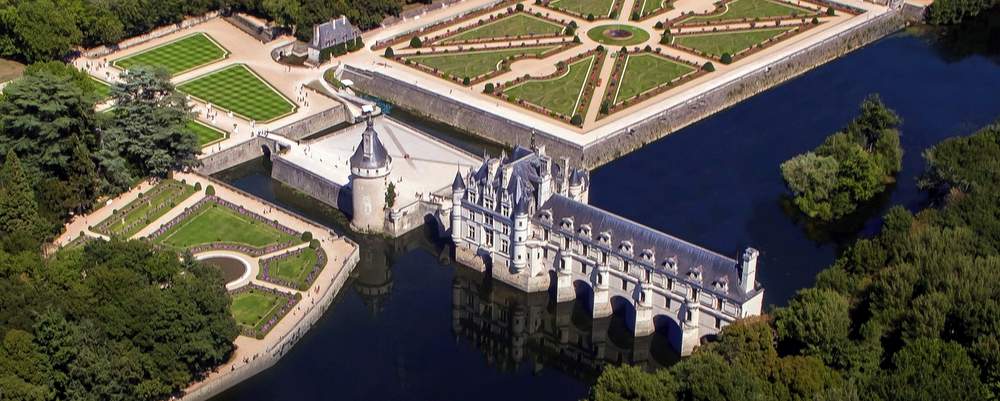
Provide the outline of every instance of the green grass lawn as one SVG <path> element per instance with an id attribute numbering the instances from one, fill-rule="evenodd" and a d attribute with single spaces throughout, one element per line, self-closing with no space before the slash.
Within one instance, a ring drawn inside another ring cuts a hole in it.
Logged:
<path id="1" fill-rule="evenodd" d="M 149 49 L 138 53 L 114 60 L 113 64 L 122 69 L 128 69 L 136 65 L 150 65 L 163 67 L 173 76 L 208 64 L 226 58 L 229 52 L 214 41 L 206 34 L 199 32 Z"/>
<path id="2" fill-rule="evenodd" d="M 287 281 L 295 284 L 297 289 L 305 290 L 307 285 L 306 280 L 307 276 L 312 270 L 317 260 L 317 253 L 314 249 L 306 247 L 302 252 L 290 257 L 277 259 L 271 262 L 269 272 L 271 277 Z"/>
<path id="3" fill-rule="evenodd" d="M 406 57 L 407 59 L 460 78 L 468 77 L 471 79 L 487 73 L 498 71 L 498 65 L 500 61 L 512 56 L 529 55 L 533 56 L 542 55 L 559 47 L 557 46 L 540 46 L 502 50 L 453 53 L 438 55 L 429 55 Z"/>
<path id="4" fill-rule="evenodd" d="M 596 42 L 615 47 L 637 45 L 646 42 L 650 37 L 649 33 L 643 29 L 634 26 L 621 24 L 613 24 L 609 25 L 603 25 L 592 28 L 586 33 L 588 37 Z M 631 34 L 631 36 L 625 37 L 616 37 L 610 36 L 610 33 L 615 31 L 624 31 Z"/>
<path id="5" fill-rule="evenodd" d="M 440 43 L 445 43 L 470 40 L 494 38 L 500 38 L 523 35 L 559 34 L 563 31 L 564 27 L 562 26 L 532 15 L 521 13 L 505 17 L 459 34 L 445 39 Z"/>
<path id="6" fill-rule="evenodd" d="M 604 18 L 609 16 L 615 0 L 556 0 L 549 3 L 550 7 L 576 13 L 585 17 L 589 14 L 593 14 L 597 18 Z"/>
<path id="7" fill-rule="evenodd" d="M 106 100 L 110 97 L 111 93 L 111 85 L 105 82 L 92 77 L 91 78 L 94 84 L 95 91 L 100 101 Z"/>
<path id="8" fill-rule="evenodd" d="M 178 204 L 192 195 L 195 191 L 194 187 L 174 180 L 164 180 L 144 193 L 143 196 L 134 200 L 114 213 L 96 227 L 97 232 L 107 235 L 128 238 L 166 213 Z M 123 210 L 129 210 L 126 214 Z"/>
<path id="9" fill-rule="evenodd" d="M 640 13 L 640 17 L 646 16 L 656 12 L 665 6 L 666 0 L 636 0 L 636 7 Z"/>
<path id="10" fill-rule="evenodd" d="M 288 301 L 279 296 L 261 291 L 253 291 L 251 290 L 238 293 L 233 295 L 231 309 L 233 315 L 238 324 L 251 328 L 256 331 L 277 312 L 283 303 Z"/>
<path id="11" fill-rule="evenodd" d="M 210 243 L 219 242 L 248 245 L 259 248 L 274 244 L 298 240 L 297 238 L 283 232 L 267 224 L 246 217 L 227 207 L 208 202 L 186 220 L 178 224 L 157 238 L 158 242 L 171 247 L 182 249 Z"/>
<path id="12" fill-rule="evenodd" d="M 592 56 L 577 61 L 569 65 L 566 73 L 559 77 L 546 80 L 530 80 L 503 91 L 507 95 L 546 108 L 566 116 L 572 116 L 580 99 L 581 93 L 587 80 L 589 72 L 596 61 L 596 57 Z"/>
<path id="13" fill-rule="evenodd" d="M 792 16 L 801 16 L 815 13 L 807 9 L 767 0 L 736 0 L 728 4 L 728 9 L 723 13 L 718 15 L 702 16 L 694 16 L 684 20 L 681 22 L 699 22 L 740 19 L 747 18 L 758 18 Z"/>
<path id="14" fill-rule="evenodd" d="M 790 30 L 794 28 L 791 27 L 733 32 L 711 33 L 692 35 L 679 35 L 674 37 L 674 43 L 701 51 L 716 56 L 720 56 L 724 53 L 735 54 L 754 45 L 761 43 L 768 39 Z"/>
<path id="15" fill-rule="evenodd" d="M 178 90 L 191 95 L 222 109 L 229 110 L 247 118 L 261 122 L 267 122 L 291 113 L 295 111 L 295 105 L 258 76 L 248 66 L 241 64 L 236 64 L 217 71 L 200 76 L 177 86 Z"/>
<path id="16" fill-rule="evenodd" d="M 199 146 L 202 147 L 219 141 L 227 137 L 225 132 L 195 120 L 191 120 L 187 125 L 187 127 L 190 131 L 194 132 L 198 139 Z"/>
<path id="17" fill-rule="evenodd" d="M 614 104 L 623 102 L 690 72 L 694 71 L 694 67 L 683 64 L 652 54 L 629 55 Z"/>

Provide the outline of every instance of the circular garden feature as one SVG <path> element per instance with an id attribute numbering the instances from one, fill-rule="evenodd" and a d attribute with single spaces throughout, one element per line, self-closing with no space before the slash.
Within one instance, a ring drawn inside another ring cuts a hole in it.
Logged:
<path id="1" fill-rule="evenodd" d="M 592 40 L 605 45 L 618 46 L 626 46 L 642 44 L 649 40 L 650 36 L 648 32 L 635 26 L 619 24 L 613 24 L 611 25 L 603 25 L 592 28 L 587 32 L 587 36 Z"/>

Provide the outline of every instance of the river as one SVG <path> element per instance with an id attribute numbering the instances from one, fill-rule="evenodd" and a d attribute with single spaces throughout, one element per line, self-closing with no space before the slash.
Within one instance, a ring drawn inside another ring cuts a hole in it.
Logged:
<path id="1" fill-rule="evenodd" d="M 877 232 L 881 214 L 893 204 L 915 210 L 925 206 L 926 196 L 917 189 L 916 180 L 924 167 L 920 152 L 947 137 L 969 134 L 1000 116 L 1000 55 L 996 12 L 985 28 L 943 36 L 913 29 L 888 37 L 671 135 L 592 172 L 591 203 L 679 237 L 733 256 L 746 245 L 762 250 L 758 279 L 766 288 L 765 301 L 770 305 L 784 305 L 797 289 L 812 285 L 816 274 L 831 263 L 839 249 L 858 236 Z M 591 322 L 581 304 L 552 305 L 544 294 L 526 295 L 499 284 L 484 282 L 480 275 L 451 262 L 447 245 L 427 229 L 393 241 L 361 237 L 362 259 L 352 278 L 323 319 L 277 365 L 214 399 L 220 401 L 295 400 L 575 400 L 583 398 L 604 363 L 636 363 L 648 369 L 669 365 L 678 358 L 664 338 L 631 339 L 618 317 Z M 777 167 L 781 162 L 816 145 L 855 116 L 861 100 L 870 93 L 877 93 L 902 116 L 903 169 L 890 191 L 839 226 L 823 227 L 809 223 L 785 206 L 786 192 Z M 344 216 L 271 180 L 264 162 L 252 162 L 218 175 L 232 184 L 343 231 Z M 393 110 L 395 115 L 475 152 L 497 149 L 465 138 L 443 126 L 425 123 Z"/>

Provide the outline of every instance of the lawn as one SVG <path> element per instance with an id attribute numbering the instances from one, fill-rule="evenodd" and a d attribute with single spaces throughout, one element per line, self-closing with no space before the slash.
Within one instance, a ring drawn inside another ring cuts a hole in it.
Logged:
<path id="1" fill-rule="evenodd" d="M 312 270 L 317 260 L 317 252 L 313 249 L 308 247 L 293 256 L 277 258 L 271 261 L 268 271 L 271 277 L 295 284 L 296 288 L 301 290 L 305 290 L 307 285 L 306 279 L 308 275 Z"/>
<path id="2" fill-rule="evenodd" d="M 225 132 L 195 120 L 193 120 L 187 124 L 187 128 L 197 136 L 199 145 L 201 147 L 217 142 L 225 138 L 226 134 Z"/>
<path id="3" fill-rule="evenodd" d="M 406 59 L 438 70 L 446 74 L 461 78 L 467 77 L 472 78 L 497 71 L 499 62 L 511 56 L 517 57 L 526 55 L 533 56 L 543 55 L 559 47 L 557 46 L 540 46 L 491 51 L 481 51 L 407 57 Z"/>
<path id="4" fill-rule="evenodd" d="M 240 292 L 233 295 L 231 309 L 233 315 L 238 324 L 250 328 L 254 331 L 259 330 L 262 325 L 278 312 L 283 303 L 288 300 L 277 295 L 258 290 L 247 290 L 249 291 Z"/>
<path id="5" fill-rule="evenodd" d="M 129 238 L 146 226 L 165 214 L 175 206 L 192 195 L 195 191 L 194 187 L 174 180 L 164 180 L 139 197 L 115 212 L 105 220 L 100 223 L 94 230 L 100 233 L 111 236 L 119 236 L 123 238 Z"/>
<path id="6" fill-rule="evenodd" d="M 95 92 L 97 94 L 99 101 L 103 101 L 109 98 L 111 94 L 111 85 L 105 82 L 92 77 L 89 78 L 94 82 Z"/>
<path id="7" fill-rule="evenodd" d="M 500 38 L 527 35 L 560 34 L 565 28 L 562 26 L 532 15 L 521 13 L 505 17 L 445 39 L 441 43 L 482 39 Z"/>
<path id="8" fill-rule="evenodd" d="M 623 74 L 614 103 L 621 103 L 695 70 L 694 67 L 683 64 L 652 54 L 638 54 L 628 56 Z"/>
<path id="9" fill-rule="evenodd" d="M 244 117 L 259 122 L 267 122 L 294 112 L 297 106 L 263 80 L 244 64 L 237 64 L 198 77 L 177 86 L 178 90 L 191 95 L 216 107 L 231 111 Z"/>
<path id="10" fill-rule="evenodd" d="M 666 0 L 636 0 L 637 7 L 635 7 L 640 13 L 640 17 L 643 17 L 652 14 L 665 7 Z"/>
<path id="11" fill-rule="evenodd" d="M 556 9 L 564 10 L 584 16 L 592 14 L 597 18 L 604 18 L 609 16 L 615 0 L 556 0 L 549 3 L 549 6 Z"/>
<path id="12" fill-rule="evenodd" d="M 734 55 L 741 51 L 794 28 L 790 27 L 780 28 L 732 32 L 712 33 L 692 35 L 679 35 L 674 37 L 674 43 L 701 51 L 718 57 L 725 53 Z"/>
<path id="13" fill-rule="evenodd" d="M 592 56 L 577 61 L 569 65 L 566 73 L 558 77 L 545 80 L 530 80 L 505 90 L 505 94 L 515 99 L 520 99 L 566 116 L 570 116 L 574 114 L 591 69 L 596 61 L 596 57 Z"/>
<path id="14" fill-rule="evenodd" d="M 211 202 L 207 202 L 191 216 L 158 237 L 157 241 L 171 247 L 182 249 L 205 244 L 220 242 L 246 245 L 259 248 L 274 244 L 297 241 L 297 238 L 283 232 L 265 223 L 253 220 L 227 207 Z"/>
<path id="15" fill-rule="evenodd" d="M 213 40 L 206 34 L 199 32 L 113 61 L 115 66 L 126 70 L 136 65 L 150 65 L 163 67 L 173 76 L 226 58 L 229 52 Z"/>
<path id="16" fill-rule="evenodd" d="M 592 28 L 587 32 L 587 36 L 591 39 L 599 43 L 615 47 L 624 46 L 638 45 L 647 41 L 650 37 L 649 33 L 643 29 L 634 26 L 621 24 L 613 24 L 609 25 L 603 25 Z M 628 35 L 615 37 L 615 33 Z"/>
<path id="17" fill-rule="evenodd" d="M 752 19 L 759 18 L 793 16 L 799 16 L 813 14 L 814 12 L 807 9 L 767 0 L 736 0 L 727 4 L 727 10 L 721 14 L 704 16 L 694 16 L 684 20 L 681 22 L 699 22 L 729 20 L 734 20 L 746 18 Z"/>

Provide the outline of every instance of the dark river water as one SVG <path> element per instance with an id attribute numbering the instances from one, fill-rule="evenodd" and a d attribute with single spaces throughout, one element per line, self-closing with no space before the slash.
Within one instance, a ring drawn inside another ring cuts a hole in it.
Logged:
<path id="1" fill-rule="evenodd" d="M 816 274 L 831 263 L 839 249 L 858 236 L 877 232 L 880 214 L 896 203 L 915 210 L 924 206 L 927 198 L 914 184 L 923 169 L 921 151 L 947 137 L 968 134 L 1000 116 L 1000 30 L 995 18 L 988 28 L 945 37 L 908 31 L 882 40 L 638 150 L 592 173 L 591 203 L 679 237 L 733 256 L 746 245 L 762 250 L 758 279 L 766 288 L 765 301 L 770 305 L 784 305 L 797 289 L 812 285 Z M 362 247 L 362 261 L 328 313 L 284 359 L 270 369 L 215 398 L 219 400 L 576 400 L 584 397 L 605 363 L 634 363 L 650 369 L 668 365 L 678 358 L 661 336 L 632 340 L 617 317 L 592 322 L 579 304 L 553 305 L 545 294 L 526 295 L 496 283 L 484 282 L 480 275 L 451 262 L 447 246 L 428 227 L 396 240 L 357 238 Z M 777 165 L 794 155 L 809 150 L 856 115 L 858 105 L 867 94 L 876 92 L 902 116 L 903 169 L 891 191 L 843 223 L 829 228 L 808 223 L 784 206 L 785 191 Z M 221 179 L 342 231 L 344 216 L 271 180 L 264 162 L 252 162 L 220 174 Z M 448 129 L 393 111 L 393 115 L 475 152 L 497 150 L 463 137 Z"/>

